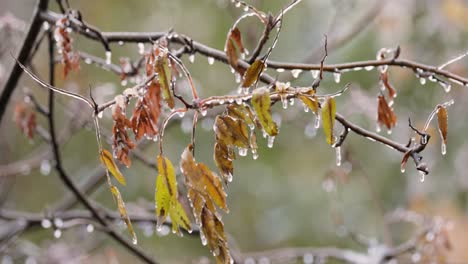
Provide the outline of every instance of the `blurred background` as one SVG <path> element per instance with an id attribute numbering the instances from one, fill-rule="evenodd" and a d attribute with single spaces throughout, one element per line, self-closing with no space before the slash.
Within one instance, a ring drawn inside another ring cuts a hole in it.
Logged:
<path id="1" fill-rule="evenodd" d="M 288 247 L 334 247 L 347 248 L 366 253 L 367 249 L 355 241 L 348 233 L 352 232 L 382 243 L 391 239 L 395 245 L 412 237 L 419 226 L 389 222 L 388 217 L 397 210 L 409 210 L 427 218 L 440 217 L 451 223 L 448 232 L 452 247 L 446 254 L 448 263 L 465 263 L 468 259 L 468 177 L 466 166 L 468 159 L 468 143 L 464 141 L 468 127 L 466 108 L 468 93 L 466 87 L 453 84 L 450 93 L 445 93 L 442 86 L 432 81 L 422 85 L 411 69 L 391 67 L 389 71 L 390 81 L 399 93 L 393 105 L 399 121 L 391 135 L 380 133 L 404 144 L 414 135 L 406 125 L 409 117 L 420 129 L 436 105 L 454 99 L 456 103 L 449 108 L 449 131 L 447 155 L 441 155 L 440 142 L 435 119 L 429 131 L 433 136 L 423 155 L 431 171 L 422 183 L 412 161 L 408 162 L 406 172 L 400 173 L 401 153 L 351 133 L 342 147 L 342 165 L 337 167 L 335 150 L 326 143 L 322 129 L 314 129 L 314 114 L 305 112 L 300 101 L 284 110 L 279 103 L 273 107 L 274 119 L 282 124 L 272 149 L 268 148 L 265 140 L 259 136 L 259 158 L 255 161 L 250 154 L 235 161 L 234 180 L 228 187 L 230 213 L 222 215 L 226 230 L 231 238 L 231 248 L 243 253 Z M 374 59 L 379 49 L 401 47 L 400 57 L 431 65 L 437 66 L 468 50 L 468 3 L 462 0 L 394 1 L 326 0 L 314 1 L 304 0 L 285 16 L 279 41 L 271 56 L 274 61 L 318 63 L 322 55 L 324 34 L 328 35 L 330 46 L 326 63 L 338 63 Z M 70 0 L 71 7 L 81 11 L 84 20 L 104 31 L 174 31 L 222 51 L 228 30 L 243 11 L 226 0 L 127 1 L 123 0 L 79 1 Z M 28 78 L 22 77 L 0 127 L 0 199 L 3 208 L 44 214 L 68 192 L 54 171 L 49 146 L 37 135 L 31 140 L 24 136 L 12 120 L 14 105 L 29 93 L 46 106 L 47 92 Z M 21 234 L 2 248 L 1 263 L 118 263 L 138 262 L 132 255 L 100 232 L 89 233 L 84 226 L 64 230 L 59 239 L 54 238 L 54 230 L 38 228 Z M 82 105 L 65 97 L 57 96 L 56 118 L 64 166 L 75 182 L 80 182 L 100 168 L 94 131 L 82 123 L 92 114 Z M 339 91 L 348 81 L 353 87 L 337 99 L 337 110 L 351 121 L 375 132 L 377 112 L 377 96 L 380 90 L 378 73 L 375 69 L 342 73 L 340 83 L 334 82 L 332 74 L 326 74 L 319 90 L 321 94 Z M 152 224 L 136 225 L 140 246 L 162 263 L 195 263 L 213 261 L 208 248 L 202 246 L 198 237 L 156 233 Z M 34 8 L 34 1 L 2 0 L 0 4 L 0 88 L 4 85 L 13 64 L 10 54 L 17 53 Z M 80 68 L 63 80 L 61 66 L 57 67 L 57 85 L 86 95 L 90 85 L 98 102 L 105 102 L 125 89 L 117 75 L 81 61 Z M 228 66 L 219 62 L 210 65 L 206 57 L 197 54 L 192 64 L 185 55 L 181 58 L 192 74 L 201 97 L 235 93 L 238 86 Z M 127 186 L 120 188 L 130 212 L 153 202 L 156 172 L 134 159 L 131 168 L 122 170 L 127 179 Z M 165 134 L 165 153 L 177 165 L 181 154 L 190 141 L 191 115 L 172 120 Z M 212 127 L 215 114 L 221 109 L 214 109 L 198 121 L 196 161 L 206 163 L 214 172 L 213 151 L 214 138 Z M 261 24 L 253 18 L 240 23 L 240 28 L 246 47 L 252 51 L 263 31 Z M 137 44 L 119 45 L 115 42 L 112 46 L 112 61 L 117 65 L 121 56 L 135 61 L 141 57 Z M 74 49 L 105 58 L 102 45 L 72 33 Z M 47 77 L 47 45 L 44 41 L 32 63 L 41 78 Z M 294 79 L 289 72 L 268 71 L 272 76 L 291 81 L 293 85 L 310 85 L 313 79 L 309 72 L 304 72 Z M 246 1 L 263 11 L 277 14 L 289 1 Z M 90 196 L 108 208 L 116 210 L 108 188 L 102 186 Z M 446 68 L 454 73 L 467 77 L 468 62 L 466 58 Z M 156 143 L 149 142 L 141 150 L 150 161 L 154 161 L 158 152 Z M 110 131 L 112 127 L 111 113 L 107 111 L 101 121 L 104 130 Z M 46 119 L 38 115 L 37 124 L 47 129 Z M 420 260 L 411 255 L 404 263 Z M 51 1 L 51 9 L 58 12 L 55 1 Z M 343 129 L 338 124 L 335 131 L 339 132 Z"/>

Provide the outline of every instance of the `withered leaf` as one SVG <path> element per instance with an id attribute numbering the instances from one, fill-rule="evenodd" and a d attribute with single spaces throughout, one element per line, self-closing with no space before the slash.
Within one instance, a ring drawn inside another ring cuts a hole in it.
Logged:
<path id="1" fill-rule="evenodd" d="M 264 88 L 260 88 L 255 90 L 254 90 L 251 101 L 252 105 L 263 128 L 268 135 L 272 136 L 276 136 L 278 133 L 278 128 L 275 122 L 273 121 L 271 113 L 271 102 L 270 95 L 268 89 Z"/>
<path id="2" fill-rule="evenodd" d="M 214 160 L 226 184 L 231 178 L 232 180 L 233 172 L 233 162 L 232 162 L 235 158 L 234 150 L 233 152 L 227 145 L 217 141 L 214 146 Z"/>
<path id="3" fill-rule="evenodd" d="M 334 144 L 334 140 L 335 140 L 333 133 L 336 111 L 336 103 L 334 98 L 332 97 L 328 97 L 325 102 L 322 108 L 322 122 L 324 131 L 326 138 L 327 143 L 331 145 Z"/>
<path id="4" fill-rule="evenodd" d="M 243 78 L 244 79 L 242 83 L 241 87 L 246 88 L 250 87 L 257 82 L 257 81 L 265 66 L 265 65 L 262 60 L 255 60 L 246 71 Z"/>
<path id="5" fill-rule="evenodd" d="M 238 55 L 232 39 L 230 37 L 226 42 L 225 49 L 226 55 L 229 63 L 234 70 L 236 70 L 238 65 Z"/>
<path id="6" fill-rule="evenodd" d="M 401 163 L 401 168 L 400 168 L 402 173 L 405 172 L 405 167 L 408 160 L 411 155 L 412 152 L 411 151 L 407 151 L 404 155 L 402 160 Z"/>
<path id="7" fill-rule="evenodd" d="M 160 83 L 162 90 L 162 94 L 163 98 L 171 109 L 175 107 L 174 99 L 170 89 L 171 85 L 171 72 L 169 68 L 169 60 L 167 54 L 163 53 L 158 57 L 156 63 L 155 67 L 158 74 L 159 83 Z"/>
<path id="8" fill-rule="evenodd" d="M 104 149 L 103 148 L 100 154 L 100 159 L 103 164 L 106 168 L 115 178 L 120 184 L 125 185 L 126 185 L 126 182 L 124 177 L 115 163 L 112 156 L 110 152 Z"/>
<path id="9" fill-rule="evenodd" d="M 437 112 L 438 124 L 438 129 L 444 144 L 447 144 L 448 126 L 448 115 L 447 111 L 445 107 L 440 107 Z"/>
<path id="10" fill-rule="evenodd" d="M 225 234 L 223 224 L 219 218 L 212 212 L 205 207 L 204 207 L 202 211 L 201 218 L 201 223 L 202 231 L 204 235 L 208 245 L 214 256 L 216 257 L 217 263 L 230 263 L 231 257 L 229 251 Z"/>
<path id="11" fill-rule="evenodd" d="M 204 196 L 205 199 L 209 199 L 213 201 L 217 206 L 228 212 L 226 201 L 226 195 L 219 177 L 217 175 L 210 171 L 208 167 L 202 163 L 196 163 L 191 152 L 191 145 L 184 150 L 184 151 L 181 157 L 181 169 L 185 177 L 187 186 L 193 189 L 199 193 Z"/>
<path id="12" fill-rule="evenodd" d="M 390 84 L 388 76 L 388 71 L 384 71 L 386 72 L 381 73 L 381 77 L 380 77 L 382 82 L 384 86 L 387 90 L 389 95 L 391 98 L 395 98 L 397 94 L 395 88 Z"/>
<path id="13" fill-rule="evenodd" d="M 140 140 L 143 136 L 150 138 L 155 137 L 158 133 L 157 126 L 161 111 L 161 106 L 160 102 L 161 98 L 161 87 L 159 83 L 154 80 L 148 87 L 147 91 L 144 96 L 136 102 L 131 119 L 131 126 L 135 135 L 135 139 L 136 141 Z"/>
<path id="14" fill-rule="evenodd" d="M 117 159 L 128 167 L 131 165 L 131 161 L 128 156 L 131 149 L 135 148 L 135 144 L 131 141 L 129 134 L 128 136 L 127 128 L 131 128 L 132 126 L 131 122 L 126 118 L 124 110 L 120 105 L 116 105 L 113 110 L 112 116 L 114 121 L 112 132 L 112 149 L 115 154 Z"/>
<path id="15" fill-rule="evenodd" d="M 378 99 L 378 123 L 384 125 L 389 129 L 393 128 L 396 124 L 397 120 L 397 118 L 392 109 L 388 104 L 384 96 L 379 94 Z"/>
<path id="16" fill-rule="evenodd" d="M 240 105 L 236 104 L 231 104 L 226 107 L 227 112 L 227 116 L 228 115 L 236 119 L 244 120 L 242 121 L 246 122 L 246 124 L 252 128 L 252 127 L 256 125 L 255 120 L 255 116 L 249 106 L 244 104 Z"/>
<path id="17" fill-rule="evenodd" d="M 230 40 L 231 38 L 233 42 L 235 42 L 241 53 L 245 53 L 245 49 L 242 40 L 240 31 L 236 26 L 235 28 L 231 30 L 230 35 Z"/>
<path id="18" fill-rule="evenodd" d="M 125 204 L 118 189 L 113 184 L 110 188 L 114 198 L 117 203 L 119 212 L 121 217 L 126 224 L 127 228 L 131 235 L 133 244 L 137 244 L 137 239 L 136 234 L 134 231 L 133 227 L 126 210 Z"/>
<path id="19" fill-rule="evenodd" d="M 224 115 L 218 115 L 215 120 L 214 128 L 216 135 L 217 139 L 227 145 L 234 145 L 240 148 L 249 148 L 248 130 L 247 126 L 244 121 L 239 119 L 235 119 L 230 116 Z"/>

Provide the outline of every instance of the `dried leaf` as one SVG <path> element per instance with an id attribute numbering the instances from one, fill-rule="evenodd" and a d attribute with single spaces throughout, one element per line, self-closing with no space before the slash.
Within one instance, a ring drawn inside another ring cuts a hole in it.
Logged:
<path id="1" fill-rule="evenodd" d="M 214 128 L 216 135 L 217 139 L 221 141 L 227 145 L 232 145 L 236 146 L 240 148 L 248 148 L 249 146 L 248 130 L 247 126 L 243 120 L 235 119 L 229 116 L 225 115 L 220 116 L 218 115 L 215 120 Z"/>
<path id="2" fill-rule="evenodd" d="M 271 136 L 276 136 L 278 133 L 278 129 L 276 123 L 273 121 L 271 113 L 271 101 L 269 91 L 265 88 L 261 88 L 254 90 L 251 101 L 254 109 L 261 124 L 266 133 Z"/>
<path id="3" fill-rule="evenodd" d="M 333 97 L 329 97 L 325 102 L 322 108 L 322 122 L 324 131 L 326 138 L 327 143 L 331 145 L 334 144 L 334 137 L 333 132 L 335 120 L 336 109 L 336 105 L 335 100 Z"/>
<path id="4" fill-rule="evenodd" d="M 201 223 L 202 231 L 207 241 L 207 243 L 214 256 L 216 257 L 217 263 L 230 263 L 231 259 L 224 230 L 223 224 L 219 218 L 212 212 L 205 207 L 202 211 L 201 218 Z"/>
<path id="5" fill-rule="evenodd" d="M 135 140 L 138 141 L 144 136 L 149 138 L 153 138 L 158 135 L 158 123 L 161 111 L 161 106 L 160 102 L 161 94 L 161 85 L 157 82 L 152 82 L 149 86 L 143 98 L 139 99 L 136 103 L 131 119 L 131 126 L 135 135 Z"/>
<path id="6" fill-rule="evenodd" d="M 408 160 L 411 155 L 412 152 L 411 151 L 407 151 L 404 155 L 402 160 L 401 163 L 401 168 L 400 168 L 402 173 L 405 172 L 405 167 Z"/>
<path id="7" fill-rule="evenodd" d="M 207 166 L 202 163 L 195 163 L 193 156 L 191 152 L 191 145 L 184 150 L 181 159 L 181 169 L 186 179 L 186 183 L 188 187 L 193 189 L 202 195 L 203 195 L 206 200 L 210 199 L 219 207 L 228 212 L 226 201 L 226 194 L 224 190 L 219 177 L 215 174 L 211 172 Z"/>
<path id="8" fill-rule="evenodd" d="M 242 40 L 240 31 L 237 27 L 233 29 L 232 29 L 230 33 L 230 39 L 234 42 L 235 42 L 241 53 L 245 53 L 245 49 Z"/>
<path id="9" fill-rule="evenodd" d="M 30 139 L 32 139 L 33 138 L 37 123 L 36 122 L 36 115 L 34 111 L 32 111 L 31 107 L 27 106 L 24 102 L 20 102 L 15 105 L 15 107 L 13 117 L 13 119 L 16 124 L 20 129 L 22 133 Z"/>
<path id="10" fill-rule="evenodd" d="M 131 128 L 131 122 L 126 118 L 124 110 L 122 107 L 116 104 L 113 109 L 112 115 L 114 122 L 112 130 L 112 146 L 113 152 L 118 160 L 122 163 L 129 167 L 131 166 L 131 161 L 128 156 L 131 149 L 135 148 L 135 144 L 131 141 L 126 128 Z"/>
<path id="11" fill-rule="evenodd" d="M 232 39 L 229 38 L 226 43 L 225 48 L 226 55 L 229 63 L 234 70 L 236 70 L 238 67 L 238 55 Z"/>
<path id="12" fill-rule="evenodd" d="M 244 75 L 244 80 L 241 86 L 241 87 L 246 88 L 250 87 L 251 86 L 256 83 L 259 77 L 265 66 L 265 64 L 260 60 L 255 60 L 246 71 Z"/>
<path id="13" fill-rule="evenodd" d="M 109 172 L 113 175 L 118 182 L 123 185 L 127 185 L 124 177 L 117 166 L 116 165 L 110 152 L 104 149 L 103 149 L 100 154 L 100 159 L 101 161 Z"/>
<path id="14" fill-rule="evenodd" d="M 382 73 L 380 78 L 384 86 L 387 90 L 391 98 L 395 98 L 397 94 L 396 90 L 393 87 L 390 83 L 388 77 L 388 71 L 386 71 Z"/>
<path id="15" fill-rule="evenodd" d="M 397 119 L 397 118 L 393 111 L 386 101 L 384 96 L 380 95 L 378 97 L 378 123 L 381 124 L 385 125 L 388 129 L 390 129 L 396 125 Z"/>
<path id="16" fill-rule="evenodd" d="M 230 150 L 228 146 L 227 145 L 217 141 L 214 146 L 214 160 L 226 184 L 231 178 L 232 180 L 233 172 L 233 162 L 232 162 L 235 158 L 235 156 L 234 151 Z"/>
<path id="17" fill-rule="evenodd" d="M 246 124 L 252 128 L 256 125 L 255 121 L 255 117 L 250 107 L 247 105 L 242 104 L 242 105 L 235 104 L 231 104 L 226 107 L 227 112 L 227 116 L 228 115 L 236 119 L 244 120 L 242 121 L 246 122 Z"/>
<path id="18" fill-rule="evenodd" d="M 437 113 L 438 123 L 439 132 L 443 141 L 444 144 L 447 144 L 448 126 L 448 115 L 447 111 L 445 107 L 440 107 Z"/>
<path id="19" fill-rule="evenodd" d="M 137 239 L 136 234 L 134 231 L 133 227 L 126 210 L 125 204 L 118 189 L 113 184 L 110 188 L 114 198 L 118 205 L 118 209 L 121 216 L 121 217 L 126 224 L 127 228 L 131 235 L 133 244 L 137 244 Z"/>
<path id="20" fill-rule="evenodd" d="M 162 89 L 162 94 L 163 98 L 171 109 L 175 106 L 174 100 L 172 95 L 170 87 L 171 87 L 171 72 L 169 68 L 169 60 L 167 54 L 166 55 L 165 53 L 160 55 L 157 59 L 155 67 L 158 74 L 158 77 L 160 85 Z"/>

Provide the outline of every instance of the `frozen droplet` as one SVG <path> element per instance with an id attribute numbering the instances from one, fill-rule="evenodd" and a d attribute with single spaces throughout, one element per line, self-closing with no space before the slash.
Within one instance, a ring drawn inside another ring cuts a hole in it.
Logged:
<path id="1" fill-rule="evenodd" d="M 185 114 L 185 111 L 179 111 L 181 112 L 177 112 L 177 115 L 181 118 L 183 118 Z"/>
<path id="2" fill-rule="evenodd" d="M 88 224 L 86 227 L 86 231 L 89 233 L 92 233 L 94 230 L 94 226 L 92 224 Z"/>
<path id="3" fill-rule="evenodd" d="M 405 173 L 405 166 L 401 166 L 400 171 L 402 172 L 400 173 Z"/>
<path id="4" fill-rule="evenodd" d="M 238 8 L 242 5 L 241 4 L 240 2 L 236 2 L 235 5 L 236 8 Z"/>
<path id="5" fill-rule="evenodd" d="M 321 117 L 320 113 L 319 113 L 316 115 L 314 127 L 317 129 L 320 127 Z"/>
<path id="6" fill-rule="evenodd" d="M 109 64 L 107 65 L 111 64 L 112 55 L 111 51 L 106 51 L 105 54 L 106 60 L 106 64 Z"/>
<path id="7" fill-rule="evenodd" d="M 62 233 L 63 232 L 59 229 L 56 229 L 53 234 L 56 239 L 57 237 L 57 239 L 61 237 Z"/>
<path id="8" fill-rule="evenodd" d="M 138 48 L 138 52 L 141 56 L 142 55 L 144 54 L 145 48 L 144 43 L 141 43 L 141 42 L 137 44 Z"/>
<path id="9" fill-rule="evenodd" d="M 449 83 L 443 82 L 439 82 L 440 84 L 443 88 L 446 93 L 449 93 L 451 90 L 451 84 Z"/>
<path id="10" fill-rule="evenodd" d="M 341 166 L 342 158 L 341 151 L 341 147 L 335 147 L 336 157 L 336 164 L 337 166 Z"/>
<path id="11" fill-rule="evenodd" d="M 234 72 L 235 80 L 236 83 L 240 83 L 242 79 L 242 78 L 241 74 L 236 72 L 235 74 Z"/>
<path id="12" fill-rule="evenodd" d="M 51 227 L 52 226 L 52 222 L 48 219 L 42 219 L 41 224 L 42 227 L 46 229 Z"/>
<path id="13" fill-rule="evenodd" d="M 92 59 L 90 58 L 85 58 L 84 60 L 85 64 L 91 64 L 92 63 Z"/>
<path id="14" fill-rule="evenodd" d="M 334 79 L 334 81 L 337 83 L 339 83 L 341 79 L 341 73 L 339 72 L 335 72 L 333 73 Z"/>
<path id="15" fill-rule="evenodd" d="M 306 253 L 303 257 L 303 263 L 306 264 L 313 264 L 314 260 L 314 256 L 312 254 L 308 253 Z"/>
<path id="16" fill-rule="evenodd" d="M 239 97 L 235 98 L 235 100 L 236 104 L 240 105 L 244 102 L 243 101 L 242 97 Z"/>
<path id="17" fill-rule="evenodd" d="M 40 167 L 40 173 L 43 175 L 49 175 L 51 171 L 51 164 L 49 160 L 46 159 L 42 161 Z"/>
<path id="18" fill-rule="evenodd" d="M 245 6 L 243 10 L 246 12 L 250 9 L 249 8 L 248 6 Z"/>
<path id="19" fill-rule="evenodd" d="M 274 143 L 275 137 L 276 136 L 268 136 L 267 139 L 267 144 L 268 148 L 272 148 Z"/>
<path id="20" fill-rule="evenodd" d="M 121 46 L 125 45 L 124 44 L 124 42 L 122 41 L 118 41 L 118 45 Z"/>
<path id="21" fill-rule="evenodd" d="M 249 87 L 244 88 L 242 89 L 242 93 L 245 95 L 249 94 Z"/>
<path id="22" fill-rule="evenodd" d="M 98 118 L 102 118 L 103 116 L 103 111 L 102 111 L 98 113 Z"/>
<path id="23" fill-rule="evenodd" d="M 63 227 L 63 223 L 64 224 L 62 219 L 60 218 L 55 218 L 54 221 L 54 225 L 59 228 Z"/>
<path id="24" fill-rule="evenodd" d="M 128 84 L 128 80 L 127 79 L 123 79 L 122 81 L 121 79 L 121 86 L 126 86 Z"/>
<path id="25" fill-rule="evenodd" d="M 359 71 L 363 69 L 363 67 L 354 67 L 353 70 L 355 71 Z"/>
<path id="26" fill-rule="evenodd" d="M 246 156 L 248 151 L 248 149 L 246 148 L 238 148 L 239 157 L 240 156 Z"/>
<path id="27" fill-rule="evenodd" d="M 213 65 L 215 60 L 213 57 L 209 57 L 207 58 L 208 62 L 209 65 Z"/>
<path id="28" fill-rule="evenodd" d="M 278 68 L 275 70 L 279 73 L 281 73 L 285 71 L 286 70 L 282 68 Z"/>
<path id="29" fill-rule="evenodd" d="M 262 134 L 263 138 L 266 138 L 268 135 L 268 133 L 264 130 L 262 128 Z"/>
<path id="30" fill-rule="evenodd" d="M 376 126 L 376 132 L 379 133 L 381 132 L 381 127 L 379 123 L 377 123 Z"/>
<path id="31" fill-rule="evenodd" d="M 250 150 L 252 151 L 252 156 L 254 160 L 257 160 L 259 156 L 257 150 L 255 149 Z"/>
<path id="32" fill-rule="evenodd" d="M 413 263 L 417 263 L 420 262 L 421 258 L 421 254 L 419 252 L 415 252 L 415 253 L 411 255 L 411 260 Z"/>
<path id="33" fill-rule="evenodd" d="M 200 113 L 202 116 L 206 116 L 207 114 L 207 109 L 202 109 L 201 108 Z"/>
<path id="34" fill-rule="evenodd" d="M 391 135 L 392 133 L 392 129 L 388 129 L 387 132 L 388 135 Z"/>
<path id="35" fill-rule="evenodd" d="M 426 78 L 419 78 L 420 83 L 421 85 L 425 85 L 426 83 Z"/>
<path id="36" fill-rule="evenodd" d="M 307 112 L 305 113 L 309 112 L 309 108 L 304 102 L 303 105 L 304 112 Z"/>
<path id="37" fill-rule="evenodd" d="M 366 71 L 370 71 L 374 69 L 374 66 L 370 65 L 371 66 L 366 66 L 365 69 Z"/>
<path id="38" fill-rule="evenodd" d="M 226 175 L 225 175 L 228 182 L 232 182 L 233 178 L 232 172 L 231 174 L 230 172 Z"/>
<path id="39" fill-rule="evenodd" d="M 287 109 L 288 107 L 288 102 L 286 98 L 287 97 L 282 95 L 280 96 L 281 100 L 283 109 Z"/>
<path id="40" fill-rule="evenodd" d="M 329 178 L 325 179 L 322 183 L 322 187 L 326 192 L 330 192 L 334 191 L 336 186 L 335 187 L 335 183 L 333 179 Z"/>
<path id="41" fill-rule="evenodd" d="M 317 70 L 311 70 L 310 73 L 311 71 L 312 78 L 316 79 L 319 75 L 319 71 Z"/>
<path id="42" fill-rule="evenodd" d="M 420 177 L 420 182 L 424 182 L 425 180 L 426 173 L 422 171 L 419 171 Z"/>
<path id="43" fill-rule="evenodd" d="M 195 54 L 190 54 L 188 57 L 188 59 L 190 63 L 194 63 L 195 59 Z"/>
<path id="44" fill-rule="evenodd" d="M 132 243 L 135 245 L 139 244 L 138 243 L 137 237 L 134 235 L 132 238 Z"/>
<path id="45" fill-rule="evenodd" d="M 200 238 L 203 246 L 206 246 L 207 244 L 207 240 L 203 232 L 201 230 L 200 232 Z"/>
<path id="46" fill-rule="evenodd" d="M 295 69 L 291 71 L 291 73 L 294 78 L 298 78 L 298 77 L 302 71 L 301 69 Z"/>
<path id="47" fill-rule="evenodd" d="M 295 101 L 294 98 L 290 98 L 289 102 L 290 106 L 294 106 Z"/>
<path id="48" fill-rule="evenodd" d="M 443 142 L 442 141 L 441 148 L 441 153 L 442 155 L 446 155 L 446 144 Z"/>
<path id="49" fill-rule="evenodd" d="M 48 31 L 50 28 L 50 24 L 46 21 L 44 21 L 42 27 L 43 25 L 43 30 L 46 31 Z"/>

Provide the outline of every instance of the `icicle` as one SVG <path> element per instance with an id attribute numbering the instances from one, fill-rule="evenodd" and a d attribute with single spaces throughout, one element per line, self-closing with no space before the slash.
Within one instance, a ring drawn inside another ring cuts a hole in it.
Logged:
<path id="1" fill-rule="evenodd" d="M 194 63 L 195 59 L 195 54 L 190 54 L 188 57 L 188 59 L 190 63 Z"/>
<path id="2" fill-rule="evenodd" d="M 215 64 L 214 63 L 214 58 L 212 57 L 208 57 L 207 61 L 208 59 L 208 64 L 211 65 Z"/>
<path id="3" fill-rule="evenodd" d="M 200 232 L 200 238 L 203 246 L 206 246 L 207 244 L 207 240 L 203 232 L 201 230 Z"/>
<path id="4" fill-rule="evenodd" d="M 401 173 L 405 173 L 405 166 L 401 166 L 401 170 L 400 168 L 401 172 Z"/>
<path id="5" fill-rule="evenodd" d="M 320 111 L 319 109 L 319 113 L 316 114 L 316 117 L 314 127 L 317 129 L 320 127 L 321 117 Z"/>
<path id="6" fill-rule="evenodd" d="M 341 147 L 335 147 L 336 157 L 336 164 L 337 166 L 341 166 L 342 157 L 341 154 Z"/>
<path id="7" fill-rule="evenodd" d="M 141 56 L 142 55 L 144 54 L 145 48 L 144 43 L 141 43 L 141 42 L 137 44 L 138 48 L 138 52 Z"/>
<path id="8" fill-rule="evenodd" d="M 420 83 L 421 85 L 425 85 L 426 83 L 426 78 L 419 78 Z"/>
<path id="9" fill-rule="evenodd" d="M 239 97 L 235 98 L 235 100 L 236 104 L 240 105 L 244 102 L 243 101 L 242 97 Z"/>
<path id="10" fill-rule="evenodd" d="M 238 148 L 238 150 L 239 156 L 243 156 L 243 157 L 247 155 L 248 149 L 246 148 Z"/>
<path id="11" fill-rule="evenodd" d="M 256 160 L 257 160 L 259 156 L 257 150 L 253 148 L 251 150 L 253 159 Z"/>
<path id="12" fill-rule="evenodd" d="M 121 46 L 125 45 L 124 44 L 124 42 L 122 41 L 118 41 L 118 45 Z"/>
<path id="13" fill-rule="evenodd" d="M 377 123 L 376 126 L 376 132 L 379 133 L 381 132 L 381 127 L 379 123 Z"/>
<path id="14" fill-rule="evenodd" d="M 372 66 L 366 66 L 365 69 L 366 71 L 370 71 L 374 69 L 375 67 L 371 65 Z"/>
<path id="15" fill-rule="evenodd" d="M 207 114 L 207 110 L 206 109 L 202 109 L 201 108 L 200 113 L 202 116 L 206 116 Z"/>
<path id="16" fill-rule="evenodd" d="M 294 78 L 298 78 L 298 77 L 302 71 L 301 69 L 295 69 L 291 71 L 291 73 Z"/>
<path id="17" fill-rule="evenodd" d="M 319 71 L 317 70 L 311 70 L 311 74 L 314 79 L 316 79 L 319 75 Z"/>
<path id="18" fill-rule="evenodd" d="M 41 162 L 40 169 L 40 173 L 43 175 L 49 175 L 51 171 L 51 165 L 49 160 L 45 159 Z"/>
<path id="19" fill-rule="evenodd" d="M 267 139 L 268 142 L 267 143 L 268 148 L 272 148 L 274 143 L 275 137 L 276 136 L 268 136 Z"/>
<path id="20" fill-rule="evenodd" d="M 352 69 L 355 71 L 359 71 L 363 69 L 363 67 L 356 67 Z"/>
<path id="21" fill-rule="evenodd" d="M 441 148 L 441 153 L 442 155 L 446 155 L 446 144 L 443 142 L 442 141 Z"/>
<path id="22" fill-rule="evenodd" d="M 137 237 L 134 235 L 132 238 L 132 243 L 135 245 L 137 245 L 138 241 L 137 242 Z"/>
<path id="23" fill-rule="evenodd" d="M 48 31 L 50 28 L 50 24 L 46 21 L 44 21 L 42 27 L 43 25 L 43 30 L 46 31 Z"/>
<path id="24" fill-rule="evenodd" d="M 88 224 L 86 227 L 86 231 L 89 233 L 92 233 L 94 230 L 94 226 L 92 224 Z"/>
<path id="25" fill-rule="evenodd" d="M 56 239 L 60 238 L 62 234 L 62 231 L 60 229 L 56 229 L 53 234 Z"/>
<path id="26" fill-rule="evenodd" d="M 419 171 L 420 177 L 420 182 L 424 182 L 425 180 L 426 173 L 422 171 Z"/>
<path id="27" fill-rule="evenodd" d="M 285 71 L 286 70 L 282 68 L 278 68 L 275 70 L 279 73 L 281 73 Z"/>
<path id="28" fill-rule="evenodd" d="M 309 112 L 309 108 L 304 102 L 303 104 L 304 112 L 307 112 L 305 113 Z"/>
<path id="29" fill-rule="evenodd" d="M 282 104 L 283 109 L 287 109 L 288 108 L 288 104 L 286 96 L 282 95 L 280 95 L 280 97 Z"/>
<path id="30" fill-rule="evenodd" d="M 55 218 L 54 221 L 54 225 L 59 228 L 63 227 L 63 220 L 59 218 Z"/>
<path id="31" fill-rule="evenodd" d="M 181 118 L 183 118 L 185 114 L 185 112 L 183 111 L 179 112 L 177 112 L 178 116 Z"/>
<path id="32" fill-rule="evenodd" d="M 100 120 L 103 116 L 103 111 L 102 111 L 98 113 L 98 118 L 100 118 Z"/>
<path id="33" fill-rule="evenodd" d="M 47 229 L 51 227 L 52 226 L 52 222 L 48 219 L 42 219 L 41 224 L 41 226 L 45 229 Z"/>
<path id="34" fill-rule="evenodd" d="M 341 73 L 339 72 L 334 72 L 334 74 L 333 72 L 334 80 L 336 83 L 340 83 L 341 75 Z"/>
<path id="35" fill-rule="evenodd" d="M 294 98 L 290 98 L 289 102 L 290 106 L 293 106 L 295 102 Z"/>
<path id="36" fill-rule="evenodd" d="M 111 51 L 106 51 L 105 54 L 106 60 L 106 64 L 109 64 L 107 65 L 111 64 L 111 61 L 112 55 Z"/>
<path id="37" fill-rule="evenodd" d="M 451 84 L 449 83 L 443 82 L 439 82 L 440 84 L 443 88 L 446 93 L 449 93 L 451 90 Z"/>
<path id="38" fill-rule="evenodd" d="M 235 74 L 234 72 L 235 80 L 236 83 L 240 83 L 242 79 L 242 78 L 241 74 L 240 74 L 236 72 Z"/>
<path id="39" fill-rule="evenodd" d="M 92 60 L 89 58 L 85 58 L 84 62 L 89 65 L 90 64 L 92 63 Z"/>
<path id="40" fill-rule="evenodd" d="M 245 6 L 243 10 L 246 12 L 248 12 L 249 8 L 248 6 Z"/>

